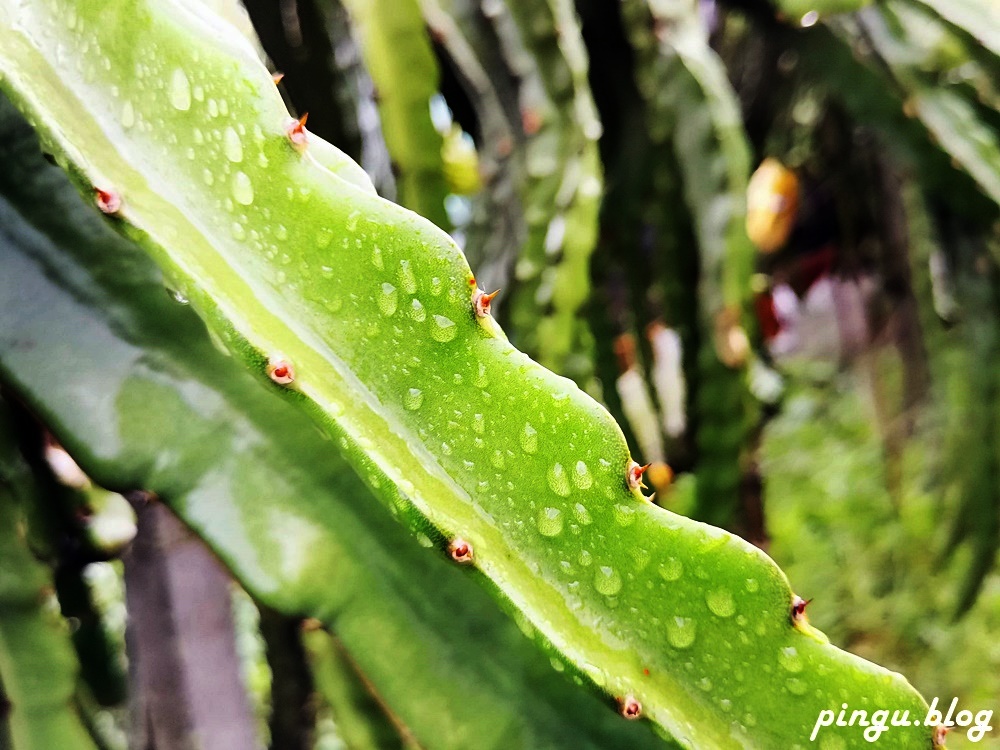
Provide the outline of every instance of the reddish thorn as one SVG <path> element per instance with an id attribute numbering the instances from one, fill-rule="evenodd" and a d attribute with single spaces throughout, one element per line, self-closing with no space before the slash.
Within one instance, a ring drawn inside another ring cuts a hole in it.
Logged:
<path id="1" fill-rule="evenodd" d="M 632 720 L 638 719 L 641 715 L 642 710 L 641 705 L 633 696 L 629 695 L 618 699 L 620 714 L 627 719 Z"/>
<path id="2" fill-rule="evenodd" d="M 95 186 L 96 201 L 98 208 L 104 213 L 110 215 L 118 213 L 121 207 L 121 196 L 116 191 L 110 190 L 107 191 Z"/>
<path id="3" fill-rule="evenodd" d="M 307 145 L 307 132 L 305 128 L 309 113 L 305 113 L 299 120 L 290 119 L 286 127 L 286 134 L 293 146 L 298 149 L 304 149 Z"/>
<path id="4" fill-rule="evenodd" d="M 500 289 L 488 294 L 481 290 L 477 289 L 473 296 L 473 300 L 475 312 L 478 317 L 484 317 L 490 314 L 490 308 L 492 300 L 499 294 Z"/>
<path id="5" fill-rule="evenodd" d="M 650 670 L 648 668 L 644 668 L 643 670 L 643 674 L 647 676 L 650 674 Z"/>
<path id="6" fill-rule="evenodd" d="M 477 282 L 474 276 L 469 280 L 469 284 L 472 288 L 477 286 Z"/>
<path id="7" fill-rule="evenodd" d="M 278 85 L 283 79 L 285 74 L 282 72 L 277 72 L 272 75 L 272 79 L 275 85 Z"/>
<path id="8" fill-rule="evenodd" d="M 294 369 L 289 361 L 282 359 L 271 359 L 267 366 L 267 374 L 273 381 L 279 384 L 285 385 L 294 381 L 295 377 Z"/>
<path id="9" fill-rule="evenodd" d="M 945 739 L 950 730 L 950 727 L 943 725 L 938 725 L 935 729 L 933 737 L 934 748 L 943 748 L 945 743 Z"/>
<path id="10" fill-rule="evenodd" d="M 641 466 L 636 462 L 632 461 L 629 465 L 627 472 L 627 481 L 628 485 L 631 489 L 644 488 L 647 487 L 642 480 L 643 475 L 651 464 Z"/>
<path id="11" fill-rule="evenodd" d="M 793 624 L 803 621 L 805 618 L 805 610 L 809 603 L 811 603 L 814 599 L 805 600 L 796 595 L 794 596 L 791 611 L 791 617 Z"/>
<path id="12" fill-rule="evenodd" d="M 473 559 L 473 553 L 472 546 L 465 540 L 458 538 L 451 542 L 449 546 L 449 553 L 454 561 L 465 564 L 471 563 Z"/>

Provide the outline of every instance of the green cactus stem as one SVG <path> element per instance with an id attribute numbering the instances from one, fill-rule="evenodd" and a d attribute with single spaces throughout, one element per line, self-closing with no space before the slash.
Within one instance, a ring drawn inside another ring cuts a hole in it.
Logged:
<path id="1" fill-rule="evenodd" d="M 687 747 L 789 746 L 806 743 L 820 711 L 844 702 L 923 710 L 924 702 L 901 677 L 836 649 L 792 615 L 794 597 L 781 571 L 757 548 L 724 532 L 674 515 L 647 502 L 631 481 L 629 450 L 611 416 L 570 381 L 552 374 L 513 348 L 489 315 L 476 315 L 474 278 L 451 239 L 429 222 L 341 180 L 289 137 L 288 115 L 267 72 L 241 39 L 187 1 L 127 0 L 98 4 L 43 0 L 24 6 L 0 3 L 0 66 L 3 84 L 77 181 L 117 225 L 151 254 L 171 284 L 200 312 L 218 339 L 265 378 L 292 381 L 273 386 L 316 418 L 377 496 L 436 546 L 471 561 L 521 617 L 527 629 L 635 719 L 637 713 Z M 153 457 L 173 426 L 124 426 L 123 438 Z M 273 552 L 307 580 L 318 571 L 296 554 L 313 546 L 292 532 Z M 218 456 L 189 453 L 192 470 L 157 489 L 165 495 L 182 492 L 193 476 L 210 475 Z M 927 747 L 932 729 L 896 727 L 892 738 L 898 747 Z M 179 508 L 196 529 L 212 501 L 193 492 Z M 829 736 L 856 741 L 856 727 L 830 728 Z M 253 495 L 255 475 L 248 474 L 243 489 Z"/>

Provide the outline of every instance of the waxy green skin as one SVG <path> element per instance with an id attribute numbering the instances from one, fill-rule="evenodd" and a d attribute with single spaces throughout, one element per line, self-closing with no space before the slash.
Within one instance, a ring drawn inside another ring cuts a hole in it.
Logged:
<path id="1" fill-rule="evenodd" d="M 30 471 L 18 452 L 12 424 L 5 404 L 0 400 L 0 672 L 5 696 L 11 707 L 7 719 L 14 750 L 49 750 L 54 747 L 87 750 L 96 747 L 87 733 L 74 703 L 79 667 L 67 628 L 57 615 L 51 571 L 33 555 L 27 540 L 26 515 L 23 505 L 35 501 L 36 486 Z"/>
<path id="2" fill-rule="evenodd" d="M 534 645 L 497 605 L 474 568 L 456 566 L 443 555 L 422 548 L 438 535 L 429 527 L 416 540 L 370 493 L 330 441 L 281 390 L 217 349 L 196 313 L 166 293 L 158 270 L 138 246 L 116 233 L 87 200 L 85 204 L 61 170 L 44 160 L 33 132 L 5 100 L 0 99 L 0 332 L 0 381 L 32 409 L 94 480 L 123 490 L 140 486 L 154 492 L 205 540 L 255 599 L 292 616 L 320 618 L 336 635 L 395 716 L 425 748 L 605 748 L 620 740 L 635 748 L 663 747 L 647 724 L 623 724 L 603 697 L 572 684 L 572 666 L 557 674 L 548 655 Z M 72 749 L 69 743 L 45 746 Z"/>
<path id="3" fill-rule="evenodd" d="M 121 227 L 141 243 L 224 342 L 257 367 L 279 353 L 296 365 L 295 398 L 338 439 L 344 454 L 379 497 L 413 524 L 470 542 L 477 566 L 558 653 L 610 695 L 635 695 L 645 716 L 687 747 L 804 746 L 819 711 L 841 705 L 906 708 L 919 715 L 925 704 L 901 677 L 836 649 L 790 623 L 791 592 L 782 574 L 762 552 L 737 538 L 654 507 L 625 485 L 628 449 L 611 416 L 570 382 L 551 374 L 511 347 L 490 318 L 477 319 L 472 311 L 473 276 L 453 243 L 426 221 L 352 186 L 289 145 L 283 130 L 287 115 L 265 69 L 240 41 L 182 2 L 34 3 L 12 22 L 12 2 L 0 5 L 0 60 L 5 86 L 34 121 L 42 137 L 82 179 L 121 191 Z M 926 748 L 931 729 L 897 728 L 895 746 Z M 192 519 L 211 501 L 192 496 L 182 512 Z M 845 742 L 859 744 L 856 728 L 838 730 Z M 230 131 L 241 141 L 237 160 Z"/>

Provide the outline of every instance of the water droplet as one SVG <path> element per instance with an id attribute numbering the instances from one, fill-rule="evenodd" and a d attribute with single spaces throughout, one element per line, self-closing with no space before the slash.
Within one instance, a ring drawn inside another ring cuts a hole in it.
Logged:
<path id="1" fill-rule="evenodd" d="M 595 573 L 594 584 L 596 590 L 600 593 L 607 596 L 612 596 L 618 593 L 622 586 L 622 581 L 620 575 L 611 566 L 600 566 Z"/>
<path id="2" fill-rule="evenodd" d="M 214 182 L 214 176 L 210 169 L 205 168 L 202 173 L 202 179 L 206 186 L 211 186 Z"/>
<path id="3" fill-rule="evenodd" d="M 574 485 L 578 488 L 584 490 L 588 489 L 592 486 L 593 480 L 592 476 L 586 463 L 583 460 L 576 462 L 572 476 Z"/>
<path id="4" fill-rule="evenodd" d="M 537 451 L 538 445 L 537 432 L 530 423 L 526 423 L 523 431 L 520 436 L 520 444 L 525 453 L 533 454 Z"/>
<path id="5" fill-rule="evenodd" d="M 433 339 L 443 343 L 448 342 L 455 338 L 457 331 L 454 321 L 444 316 L 438 315 L 434 315 L 431 327 L 431 334 Z"/>
<path id="6" fill-rule="evenodd" d="M 174 301 L 180 304 L 185 305 L 189 304 L 189 300 L 181 291 L 177 290 L 168 290 L 170 295 Z"/>
<path id="7" fill-rule="evenodd" d="M 476 413 L 473 417 L 473 430 L 478 434 L 483 434 L 485 431 L 485 420 L 484 415 L 480 413 Z"/>
<path id="8" fill-rule="evenodd" d="M 791 646 L 780 649 L 778 656 L 779 664 L 786 670 L 792 673 L 797 673 L 802 671 L 803 667 L 803 663 L 801 658 L 794 646 Z"/>
<path id="9" fill-rule="evenodd" d="M 242 143 L 238 134 L 232 126 L 227 126 L 224 132 L 223 143 L 223 150 L 225 155 L 230 162 L 238 163 L 242 161 L 243 157 L 243 150 Z"/>
<path id="10" fill-rule="evenodd" d="M 623 526 L 629 526 L 635 521 L 635 507 L 630 505 L 618 504 L 614 506 L 613 512 L 616 521 Z"/>
<path id="11" fill-rule="evenodd" d="M 664 580 L 671 581 L 675 581 L 682 577 L 684 568 L 683 563 L 678 559 L 670 556 L 667 560 L 660 564 L 659 569 L 659 574 Z"/>
<path id="12" fill-rule="evenodd" d="M 237 222 L 233 222 L 231 226 L 231 233 L 234 238 L 240 241 L 244 240 L 246 236 L 246 232 L 244 227 L 241 223 Z"/>
<path id="13" fill-rule="evenodd" d="M 418 322 L 423 322 L 426 318 L 426 311 L 423 305 L 418 299 L 414 298 L 411 303 L 410 312 L 411 318 Z"/>
<path id="14" fill-rule="evenodd" d="M 173 107 L 180 111 L 186 111 L 190 109 L 191 103 L 191 97 L 190 84 L 186 75 L 182 69 L 177 68 L 172 73 L 168 91 L 169 99 Z"/>
<path id="15" fill-rule="evenodd" d="M 254 197 L 253 187 L 249 177 L 242 171 L 238 171 L 233 175 L 232 186 L 232 190 L 233 198 L 239 203 L 243 205 L 248 205 L 252 204 Z"/>
<path id="16" fill-rule="evenodd" d="M 436 296 L 440 295 L 443 289 L 443 284 L 440 278 L 435 276 L 436 277 L 432 277 L 431 282 L 430 290 L 432 295 Z"/>
<path id="17" fill-rule="evenodd" d="M 371 259 L 374 266 L 379 269 L 383 269 L 384 266 L 383 259 L 381 250 L 377 245 L 373 247 Z"/>
<path id="18" fill-rule="evenodd" d="M 381 313 L 387 317 L 393 316 L 397 308 L 398 301 L 396 288 L 391 283 L 383 283 L 381 287 L 381 293 L 378 298 L 378 305 Z"/>
<path id="19" fill-rule="evenodd" d="M 745 586 L 748 592 L 753 593 L 759 591 L 759 584 L 757 580 L 753 578 L 748 578 L 745 582 Z"/>
<path id="20" fill-rule="evenodd" d="M 402 260 L 400 263 L 399 280 L 404 291 L 408 294 L 414 294 L 417 290 L 417 286 L 416 279 L 409 260 Z"/>
<path id="21" fill-rule="evenodd" d="M 586 550 L 581 550 L 578 559 L 579 564 L 583 567 L 587 567 L 592 564 L 592 556 L 590 552 Z"/>
<path id="22" fill-rule="evenodd" d="M 551 507 L 547 507 L 540 512 L 537 521 L 537 527 L 540 534 L 547 537 L 554 537 L 561 533 L 563 526 L 563 522 L 562 511 L 557 508 Z"/>
<path id="23" fill-rule="evenodd" d="M 282 224 L 278 224 L 275 228 L 275 237 L 280 241 L 287 239 L 288 233 L 287 228 Z"/>
<path id="24" fill-rule="evenodd" d="M 569 480 L 563 467 L 560 463 L 555 463 L 549 470 L 547 475 L 549 487 L 558 495 L 565 497 L 569 496 L 571 490 Z"/>
<path id="25" fill-rule="evenodd" d="M 734 614 L 736 609 L 734 600 L 730 592 L 724 589 L 710 590 L 706 595 L 706 602 L 708 607 L 712 613 L 719 617 L 726 618 Z"/>
<path id="26" fill-rule="evenodd" d="M 667 640 L 674 648 L 681 649 L 686 649 L 693 645 L 696 638 L 696 622 L 690 618 L 677 616 L 667 620 Z"/>
<path id="27" fill-rule="evenodd" d="M 124 103 L 122 108 L 121 121 L 122 126 L 127 129 L 132 127 L 135 122 L 135 114 L 133 105 L 131 101 L 126 100 Z"/>
<path id="28" fill-rule="evenodd" d="M 702 690 L 706 692 L 710 692 L 713 686 L 711 680 L 707 677 L 703 677 L 697 682 L 697 686 Z"/>
<path id="29" fill-rule="evenodd" d="M 414 411 L 420 408 L 423 402 L 423 394 L 421 390 L 416 388 L 409 388 L 403 397 L 403 401 L 404 407 L 408 410 Z"/>
<path id="30" fill-rule="evenodd" d="M 806 694 L 808 687 L 807 683 L 800 679 L 795 677 L 791 678 L 788 678 L 785 683 L 787 688 L 790 693 L 800 696 Z"/>
<path id="31" fill-rule="evenodd" d="M 586 507 L 580 503 L 575 503 L 573 510 L 574 516 L 581 525 L 588 525 L 592 522 L 592 518 Z"/>
<path id="32" fill-rule="evenodd" d="M 647 549 L 639 547 L 632 547 L 629 551 L 632 558 L 635 564 L 636 570 L 641 571 L 650 563 L 650 554 Z"/>
<path id="33" fill-rule="evenodd" d="M 479 362 L 477 368 L 476 374 L 473 380 L 474 385 L 479 388 L 484 388 L 487 386 L 488 382 L 485 365 L 481 362 Z"/>

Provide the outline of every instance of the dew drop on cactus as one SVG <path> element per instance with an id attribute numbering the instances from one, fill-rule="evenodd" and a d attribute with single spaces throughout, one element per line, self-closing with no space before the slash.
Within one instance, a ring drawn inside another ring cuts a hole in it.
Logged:
<path id="1" fill-rule="evenodd" d="M 426 318 L 426 311 L 423 305 L 418 299 L 414 298 L 411 303 L 410 310 L 410 317 L 417 322 L 423 322 Z"/>
<path id="2" fill-rule="evenodd" d="M 805 695 L 808 690 L 808 684 L 801 679 L 792 677 L 786 680 L 785 686 L 791 694 L 799 696 Z"/>
<path id="3" fill-rule="evenodd" d="M 591 515 L 585 506 L 581 503 L 576 503 L 573 508 L 573 512 L 576 519 L 581 525 L 588 525 L 593 522 Z"/>
<path id="4" fill-rule="evenodd" d="M 223 151 L 227 159 L 235 164 L 243 161 L 243 148 L 241 139 L 235 130 L 232 126 L 227 126 L 224 132 L 223 139 Z"/>
<path id="5" fill-rule="evenodd" d="M 398 297 L 396 287 L 390 283 L 387 282 L 382 284 L 380 293 L 378 297 L 378 306 L 381 313 L 387 317 L 391 317 L 396 311 L 398 303 Z"/>
<path id="6" fill-rule="evenodd" d="M 659 573 L 662 578 L 667 581 L 675 581 L 681 578 L 684 570 L 682 562 L 678 559 L 670 556 L 667 560 L 660 564 L 659 569 Z"/>
<path id="7" fill-rule="evenodd" d="M 678 649 L 685 649 L 691 647 L 696 639 L 696 622 L 690 618 L 678 616 L 668 619 L 666 625 L 667 639 L 671 646 Z"/>
<path id="8" fill-rule="evenodd" d="M 405 260 L 400 261 L 399 280 L 404 292 L 408 294 L 414 294 L 417 290 L 417 282 L 409 260 Z"/>
<path id="9" fill-rule="evenodd" d="M 417 388 L 409 388 L 403 396 L 403 401 L 404 407 L 408 410 L 414 411 L 419 409 L 423 402 L 423 394 L 421 390 Z"/>
<path id="10" fill-rule="evenodd" d="M 454 339 L 457 332 L 455 323 L 450 319 L 441 315 L 434 315 L 431 327 L 431 334 L 433 339 L 444 344 Z"/>
<path id="11" fill-rule="evenodd" d="M 587 490 L 593 485 L 593 478 L 586 463 L 582 460 L 576 462 L 572 475 L 573 483 L 576 487 L 582 490 Z"/>
<path id="12" fill-rule="evenodd" d="M 560 496 L 565 497 L 569 496 L 571 491 L 569 479 L 563 466 L 559 463 L 555 463 L 549 470 L 547 475 L 548 483 L 553 492 Z"/>
<path id="13" fill-rule="evenodd" d="M 612 596 L 618 593 L 622 586 L 622 581 L 621 577 L 615 569 L 609 566 L 600 566 L 595 573 L 594 582 L 595 589 L 601 594 L 608 596 Z"/>
<path id="14" fill-rule="evenodd" d="M 616 522 L 622 526 L 629 526 L 635 521 L 635 509 L 632 505 L 618 504 L 614 506 L 613 513 Z"/>
<path id="15" fill-rule="evenodd" d="M 232 181 L 232 193 L 234 200 L 242 205 L 247 206 L 253 203 L 254 195 L 253 185 L 249 177 L 242 171 L 237 171 L 234 175 Z"/>
<path id="16" fill-rule="evenodd" d="M 135 114 L 134 107 L 131 101 L 126 100 L 122 105 L 121 122 L 123 128 L 128 129 L 132 128 L 135 123 Z"/>
<path id="17" fill-rule="evenodd" d="M 803 667 L 803 662 L 797 650 L 794 646 L 789 646 L 779 650 L 778 657 L 778 661 L 782 668 L 792 673 L 797 673 L 802 671 Z"/>
<path id="18" fill-rule="evenodd" d="M 172 72 L 168 92 L 170 102 L 173 107 L 180 111 L 186 111 L 190 109 L 191 105 L 191 93 L 190 84 L 186 74 L 182 69 L 178 68 Z"/>
<path id="19" fill-rule="evenodd" d="M 539 515 L 537 521 L 537 527 L 540 534 L 547 537 L 553 537 L 558 535 L 562 532 L 563 526 L 563 515 L 560 509 L 553 507 L 547 507 L 542 510 Z"/>
<path id="20" fill-rule="evenodd" d="M 530 423 L 525 423 L 524 429 L 520 436 L 520 444 L 525 453 L 534 454 L 538 449 L 538 445 L 537 432 Z"/>
<path id="21" fill-rule="evenodd" d="M 717 589 L 709 591 L 706 595 L 706 602 L 709 609 L 714 615 L 724 618 L 731 617 L 735 612 L 736 607 L 732 594 L 728 591 L 724 589 Z"/>
<path id="22" fill-rule="evenodd" d="M 485 388 L 488 384 L 488 380 L 485 366 L 481 362 L 477 364 L 476 373 L 473 379 L 473 384 L 479 388 Z"/>

